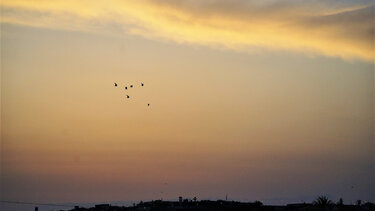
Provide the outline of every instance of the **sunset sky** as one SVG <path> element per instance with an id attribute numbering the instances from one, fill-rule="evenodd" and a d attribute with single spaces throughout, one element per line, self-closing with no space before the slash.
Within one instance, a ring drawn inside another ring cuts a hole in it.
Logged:
<path id="1" fill-rule="evenodd" d="M 346 204 L 358 199 L 375 202 L 375 130 L 374 123 L 375 5 L 372 0 L 179 0 L 52 0 L 1 0 L 1 200 L 48 202 L 63 202 L 139 201 L 164 198 L 176 200 L 179 196 L 202 199 L 225 199 L 247 201 L 259 200 L 269 204 L 280 204 L 313 200 L 318 195 L 327 195 L 335 202 L 341 196 Z M 126 91 L 123 86 L 131 84 L 136 87 Z"/>

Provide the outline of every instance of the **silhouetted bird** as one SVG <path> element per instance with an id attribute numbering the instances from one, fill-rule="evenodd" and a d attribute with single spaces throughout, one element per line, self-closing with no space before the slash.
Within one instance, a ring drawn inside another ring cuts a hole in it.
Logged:
<path id="1" fill-rule="evenodd" d="M 133 88 L 133 85 L 130 85 L 130 88 Z"/>
<path id="2" fill-rule="evenodd" d="M 141 86 L 144 86 L 143 82 L 142 84 L 141 82 Z"/>
<path id="3" fill-rule="evenodd" d="M 117 87 L 117 83 L 114 83 L 114 86 Z"/>
<path id="4" fill-rule="evenodd" d="M 128 98 L 130 98 L 130 96 L 128 95 L 125 96 Z"/>

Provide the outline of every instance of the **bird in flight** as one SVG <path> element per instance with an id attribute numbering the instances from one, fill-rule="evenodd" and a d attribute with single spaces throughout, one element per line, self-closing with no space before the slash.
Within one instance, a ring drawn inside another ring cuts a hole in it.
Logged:
<path id="1" fill-rule="evenodd" d="M 125 90 L 128 90 L 128 88 L 133 88 L 134 87 L 133 84 L 132 84 L 128 86 L 124 86 Z M 129 95 L 125 95 L 127 100 L 128 99 L 131 97 Z M 119 85 L 115 82 L 114 81 L 114 86 L 116 87 Z M 144 83 L 140 83 L 140 84 L 143 88 L 144 84 Z M 147 107 L 151 106 L 150 105 L 150 103 L 147 103 Z"/>

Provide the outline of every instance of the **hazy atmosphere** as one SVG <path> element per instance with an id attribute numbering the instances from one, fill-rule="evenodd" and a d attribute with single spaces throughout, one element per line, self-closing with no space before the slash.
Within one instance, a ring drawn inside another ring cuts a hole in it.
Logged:
<path id="1" fill-rule="evenodd" d="M 336 201 L 340 196 L 348 203 L 356 199 L 375 202 L 375 171 L 374 118 L 375 6 L 373 1 L 271 0 L 264 1 L 244 0 L 224 1 L 173 0 L 51 1 L 1 0 L 1 200 L 53 203 L 73 202 L 134 201 L 157 199 L 176 199 L 180 196 L 204 199 L 223 199 L 227 195 L 229 199 L 242 201 L 259 200 L 273 205 L 313 200 L 317 195 L 324 194 Z M 133 89 L 125 90 L 130 84 L 134 85 Z"/>

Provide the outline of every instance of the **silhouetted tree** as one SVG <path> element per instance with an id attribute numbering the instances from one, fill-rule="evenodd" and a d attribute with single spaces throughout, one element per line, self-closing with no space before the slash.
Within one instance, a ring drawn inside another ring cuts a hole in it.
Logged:
<path id="1" fill-rule="evenodd" d="M 197 201 L 197 197 L 194 197 L 193 200 L 195 203 Z"/>
<path id="2" fill-rule="evenodd" d="M 313 201 L 313 205 L 320 207 L 328 207 L 333 205 L 333 202 L 332 201 L 327 198 L 329 197 L 323 196 L 318 196 L 316 200 Z"/>
<path id="3" fill-rule="evenodd" d="M 366 202 L 365 204 L 364 202 L 364 207 L 365 205 L 368 209 L 369 207 L 369 210 L 375 210 L 375 204 L 370 202 Z"/>
<path id="4" fill-rule="evenodd" d="M 357 206 L 361 206 L 362 202 L 361 200 L 357 200 L 356 203 Z"/>
<path id="5" fill-rule="evenodd" d="M 338 202 L 335 204 L 338 206 L 343 206 L 343 199 L 341 198 L 339 198 Z"/>
<path id="6" fill-rule="evenodd" d="M 253 203 L 257 206 L 262 206 L 264 204 L 260 201 L 257 200 Z"/>

